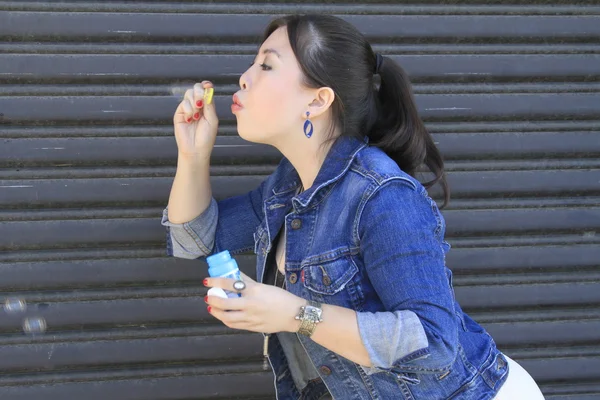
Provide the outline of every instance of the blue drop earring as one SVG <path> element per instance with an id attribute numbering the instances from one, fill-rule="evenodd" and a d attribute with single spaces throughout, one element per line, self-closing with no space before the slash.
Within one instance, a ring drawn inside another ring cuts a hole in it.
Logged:
<path id="1" fill-rule="evenodd" d="M 307 119 L 304 124 L 304 133 L 308 139 L 309 138 L 312 136 L 314 130 L 312 122 L 309 119 L 310 112 L 307 111 L 306 114 Z"/>

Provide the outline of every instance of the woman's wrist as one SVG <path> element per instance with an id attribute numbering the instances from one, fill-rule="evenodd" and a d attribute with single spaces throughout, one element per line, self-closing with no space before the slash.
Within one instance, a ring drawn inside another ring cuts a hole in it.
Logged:
<path id="1" fill-rule="evenodd" d="M 291 302 L 290 309 L 290 316 L 284 316 L 288 319 L 287 330 L 289 332 L 296 333 L 299 329 L 301 324 L 301 320 L 296 320 L 295 318 L 299 313 L 302 306 L 306 305 L 307 301 L 304 299 L 294 295 L 293 301 Z"/>
<path id="2" fill-rule="evenodd" d="M 178 153 L 178 160 L 177 164 L 178 168 L 184 168 L 193 170 L 206 169 L 210 167 L 210 154 L 206 155 L 206 154 L 201 155 L 199 154 L 190 154 Z"/>

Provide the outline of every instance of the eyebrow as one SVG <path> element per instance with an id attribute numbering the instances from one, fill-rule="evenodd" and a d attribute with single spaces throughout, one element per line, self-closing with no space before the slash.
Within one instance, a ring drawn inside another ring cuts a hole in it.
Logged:
<path id="1" fill-rule="evenodd" d="M 270 48 L 266 48 L 268 49 L 264 49 L 262 53 L 264 54 L 268 54 L 270 53 L 274 54 L 278 57 L 281 58 L 281 56 L 279 52 L 274 49 Z"/>

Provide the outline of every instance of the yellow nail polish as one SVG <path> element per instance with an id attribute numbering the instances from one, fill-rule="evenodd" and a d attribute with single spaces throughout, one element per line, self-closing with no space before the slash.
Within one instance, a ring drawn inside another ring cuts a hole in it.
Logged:
<path id="1" fill-rule="evenodd" d="M 211 104 L 212 102 L 214 92 L 214 88 L 206 88 L 204 92 L 204 103 L 207 104 Z"/>

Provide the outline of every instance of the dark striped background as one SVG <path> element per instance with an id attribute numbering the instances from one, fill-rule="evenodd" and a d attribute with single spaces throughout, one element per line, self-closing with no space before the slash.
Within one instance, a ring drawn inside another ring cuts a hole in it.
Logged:
<path id="1" fill-rule="evenodd" d="M 0 1 L 0 299 L 20 297 L 29 303 L 27 315 L 45 317 L 48 333 L 32 337 L 21 333 L 22 315 L 0 314 L 0 399 L 144 399 L 273 398 L 272 373 L 262 371 L 260 336 L 225 329 L 208 316 L 202 300 L 206 266 L 199 262 L 164 258 L 164 232 L 158 221 L 168 197 L 177 155 L 170 118 L 186 86 L 206 78 L 216 83 L 216 102 L 222 125 L 213 160 L 213 188 L 218 199 L 251 190 L 272 171 L 280 155 L 268 148 L 244 142 L 237 136 L 229 105 L 239 77 L 255 54 L 258 35 L 273 16 L 301 11 L 343 15 L 369 37 L 377 50 L 398 60 L 411 75 L 421 113 L 446 159 L 454 201 L 445 212 L 452 249 L 447 262 L 454 271 L 457 295 L 464 308 L 493 334 L 501 349 L 524 365 L 539 382 L 548 399 L 590 400 L 600 398 L 600 120 L 600 8 L 595 2 L 447 1 L 424 0 L 413 4 L 367 1 L 286 3 L 165 1 L 111 2 L 79 1 L 66 2 Z M 253 273 L 253 256 L 240 257 L 245 272 Z"/>

